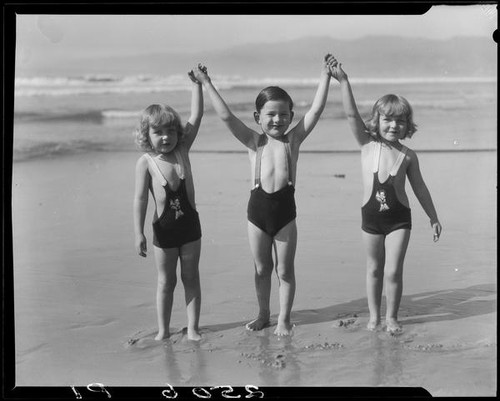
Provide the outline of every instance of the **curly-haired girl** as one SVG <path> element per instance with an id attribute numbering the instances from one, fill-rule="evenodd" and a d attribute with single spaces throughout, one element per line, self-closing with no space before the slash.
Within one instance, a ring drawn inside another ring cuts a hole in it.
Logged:
<path id="1" fill-rule="evenodd" d="M 361 149 L 361 158 L 364 193 L 362 211 L 362 224 L 363 238 L 367 253 L 367 294 L 370 317 L 367 327 L 370 331 L 378 329 L 381 323 L 380 310 L 383 285 L 385 280 L 387 306 L 386 315 L 386 330 L 392 333 L 400 332 L 402 328 L 397 319 L 397 315 L 402 295 L 403 281 L 402 277 L 404 260 L 409 240 L 412 221 L 408 198 L 405 192 L 405 180 L 407 176 L 417 198 L 428 216 L 433 230 L 434 241 L 438 240 L 442 229 L 428 189 L 422 177 L 416 153 L 402 144 L 400 140 L 411 137 L 416 131 L 412 108 L 406 99 L 397 95 L 389 94 L 382 97 L 373 106 L 371 118 L 365 124 L 358 111 L 347 76 L 340 63 L 334 63 L 331 68 L 332 76 L 340 82 L 343 105 L 350 127 Z"/>
<path id="2" fill-rule="evenodd" d="M 136 250 L 140 256 L 146 257 L 147 247 L 144 232 L 144 225 L 150 191 L 155 203 L 153 225 L 153 239 L 155 259 L 158 272 L 157 301 L 157 313 L 159 330 L 155 340 L 163 340 L 170 336 L 169 326 L 172 308 L 174 290 L 177 281 L 176 268 L 180 259 L 182 281 L 184 285 L 188 319 L 187 335 L 190 340 L 200 340 L 199 321 L 201 301 L 201 294 L 199 272 L 199 263 L 201 244 L 201 226 L 195 203 L 195 194 L 191 167 L 188 153 L 198 133 L 203 113 L 203 98 L 201 85 L 190 72 L 189 76 L 193 82 L 192 90 L 191 115 L 184 128 L 178 113 L 169 106 L 161 104 L 152 104 L 143 111 L 139 125 L 135 132 L 135 142 L 144 153 L 138 160 L 136 164 L 134 205 L 133 209 Z"/>

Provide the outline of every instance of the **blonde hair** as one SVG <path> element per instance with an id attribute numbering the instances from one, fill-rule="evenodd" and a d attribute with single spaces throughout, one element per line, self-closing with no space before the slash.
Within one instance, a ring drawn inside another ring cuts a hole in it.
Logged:
<path id="1" fill-rule="evenodd" d="M 180 141 L 184 133 L 184 131 L 179 114 L 174 109 L 167 105 L 163 104 L 152 104 L 145 109 L 142 113 L 138 127 L 134 130 L 135 142 L 140 149 L 145 152 L 149 152 L 153 151 L 149 135 L 149 131 L 150 127 L 155 128 L 166 126 L 175 128 L 177 132 L 179 140 Z"/>
<path id="2" fill-rule="evenodd" d="M 380 115 L 393 116 L 402 116 L 406 119 L 407 125 L 407 129 L 403 139 L 412 137 L 417 130 L 417 126 L 413 121 L 413 111 L 411 106 L 407 100 L 402 96 L 391 94 L 387 94 L 376 101 L 372 109 L 372 115 L 366 122 L 366 126 L 370 134 L 380 140 L 379 123 L 379 119 Z"/>

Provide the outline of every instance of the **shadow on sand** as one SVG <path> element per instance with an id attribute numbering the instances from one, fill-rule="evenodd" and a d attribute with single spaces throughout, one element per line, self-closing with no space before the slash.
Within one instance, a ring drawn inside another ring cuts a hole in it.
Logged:
<path id="1" fill-rule="evenodd" d="M 459 319 L 491 313 L 496 310 L 496 299 L 497 289 L 496 284 L 482 284 L 463 288 L 428 292 L 403 296 L 399 312 L 400 319 L 404 319 L 404 325 Z M 346 317 L 368 315 L 367 298 L 362 298 L 345 303 L 318 309 L 292 311 L 292 321 L 298 325 L 314 324 L 332 321 Z M 248 321 L 235 322 L 211 325 L 202 327 L 213 332 L 228 330 L 244 326 Z M 275 319 L 276 315 L 271 317 Z"/>

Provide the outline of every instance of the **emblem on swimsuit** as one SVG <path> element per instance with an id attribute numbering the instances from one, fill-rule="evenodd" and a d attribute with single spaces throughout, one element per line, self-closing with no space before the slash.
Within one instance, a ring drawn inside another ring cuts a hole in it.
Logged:
<path id="1" fill-rule="evenodd" d="M 175 212 L 175 218 L 176 220 L 184 215 L 183 211 L 182 213 L 180 202 L 178 198 L 174 199 L 176 200 L 170 200 L 170 208 L 174 210 Z"/>
<path id="2" fill-rule="evenodd" d="M 380 203 L 380 207 L 379 212 L 382 212 L 390 209 L 386 202 L 386 194 L 384 189 L 377 191 L 376 195 L 375 196 L 376 200 Z"/>

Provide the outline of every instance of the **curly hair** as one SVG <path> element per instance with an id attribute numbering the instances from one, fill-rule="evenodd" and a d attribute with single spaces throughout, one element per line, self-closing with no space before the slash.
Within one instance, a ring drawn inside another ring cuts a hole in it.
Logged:
<path id="1" fill-rule="evenodd" d="M 179 142 L 184 134 L 184 131 L 179 114 L 174 109 L 167 105 L 163 104 L 152 104 L 145 109 L 142 113 L 138 127 L 134 130 L 135 142 L 140 149 L 145 152 L 149 152 L 153 151 L 149 135 L 149 128 L 156 128 L 166 126 L 175 128 L 178 134 Z"/>
<path id="2" fill-rule="evenodd" d="M 391 94 L 386 94 L 376 101 L 372 109 L 372 115 L 366 122 L 366 126 L 370 134 L 380 140 L 379 125 L 379 119 L 380 115 L 393 116 L 401 116 L 405 117 L 407 125 L 407 130 L 403 139 L 412 137 L 417 130 L 417 126 L 413 121 L 413 111 L 411 106 L 407 100 L 402 96 Z"/>

